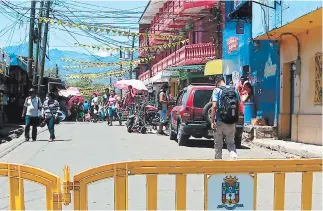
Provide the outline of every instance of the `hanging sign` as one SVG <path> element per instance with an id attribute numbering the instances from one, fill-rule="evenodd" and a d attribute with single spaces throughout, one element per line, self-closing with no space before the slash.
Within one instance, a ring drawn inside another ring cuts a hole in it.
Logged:
<path id="1" fill-rule="evenodd" d="M 230 53 L 238 49 L 238 37 L 232 37 L 226 40 L 228 41 L 226 42 L 227 44 L 228 53 Z"/>

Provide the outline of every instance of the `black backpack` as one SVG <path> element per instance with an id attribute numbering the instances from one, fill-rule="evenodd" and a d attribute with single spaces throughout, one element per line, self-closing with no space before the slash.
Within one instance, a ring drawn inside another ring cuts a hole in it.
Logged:
<path id="1" fill-rule="evenodd" d="M 239 119 L 239 101 L 236 92 L 235 88 L 232 86 L 228 87 L 222 86 L 223 87 L 219 87 L 222 91 L 220 98 L 220 102 L 218 110 L 221 119 L 224 123 L 228 124 L 232 124 L 236 123 Z"/>

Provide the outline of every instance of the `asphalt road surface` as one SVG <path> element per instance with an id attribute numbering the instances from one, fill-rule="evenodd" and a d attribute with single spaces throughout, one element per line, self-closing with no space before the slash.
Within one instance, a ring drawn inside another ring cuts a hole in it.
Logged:
<path id="1" fill-rule="evenodd" d="M 214 154 L 212 141 L 202 140 L 191 141 L 190 147 L 179 147 L 176 142 L 170 141 L 167 137 L 154 134 L 128 134 L 124 126 L 109 126 L 105 123 L 75 123 L 73 124 L 61 124 L 56 127 L 56 133 L 57 141 L 52 143 L 47 142 L 49 135 L 47 131 L 39 135 L 38 141 L 25 143 L 1 159 L 0 162 L 26 164 L 41 168 L 63 177 L 63 166 L 68 165 L 71 169 L 71 175 L 90 168 L 105 164 L 123 161 L 143 160 L 198 159 L 213 159 Z M 113 210 L 113 180 L 105 180 L 89 186 L 88 205 L 89 209 Z M 158 210 L 175 210 L 175 176 L 158 176 Z M 142 210 L 146 209 L 145 176 L 129 176 L 129 209 Z M 300 210 L 301 196 L 301 174 L 286 174 L 286 187 L 285 210 Z M 188 177 L 187 194 L 187 210 L 203 210 L 203 176 L 191 175 Z M 258 175 L 258 210 L 273 210 L 273 175 L 269 174 Z M 26 210 L 45 210 L 45 190 L 42 186 L 25 181 L 25 202 Z M 239 158 L 256 158 L 260 159 L 279 158 L 285 158 L 284 154 L 259 148 L 246 148 L 238 150 Z M 322 210 L 322 174 L 315 174 L 313 192 L 313 209 Z M 7 211 L 9 202 L 7 178 L 0 178 L 0 209 Z M 224 159 L 229 159 L 228 152 L 224 148 Z M 72 209 L 71 205 L 62 209 Z"/>

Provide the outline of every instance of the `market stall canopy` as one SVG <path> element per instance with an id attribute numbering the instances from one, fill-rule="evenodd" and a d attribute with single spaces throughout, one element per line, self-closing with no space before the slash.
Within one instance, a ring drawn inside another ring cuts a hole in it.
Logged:
<path id="1" fill-rule="evenodd" d="M 163 83 L 168 82 L 170 78 L 178 78 L 179 76 L 179 72 L 177 71 L 163 71 L 158 73 L 149 80 L 149 83 L 153 84 L 156 83 Z"/>
<path id="2" fill-rule="evenodd" d="M 78 88 L 74 87 L 70 87 L 66 90 L 60 90 L 59 92 L 59 96 L 68 97 L 75 96 L 79 96 L 81 95 Z"/>
<path id="3" fill-rule="evenodd" d="M 218 60 L 213 60 L 206 63 L 204 72 L 204 76 L 210 76 L 214 75 L 223 74 L 223 69 L 222 71 L 223 63 L 221 59 L 216 59 Z"/>
<path id="4" fill-rule="evenodd" d="M 205 65 L 186 65 L 182 66 L 172 67 L 166 68 L 166 70 L 171 71 L 178 71 L 193 72 L 203 72 L 204 70 Z"/>
<path id="5" fill-rule="evenodd" d="M 149 85 L 149 81 L 151 80 L 147 79 L 143 81 L 144 85 L 147 85 L 145 86 Z"/>
<path id="6" fill-rule="evenodd" d="M 114 83 L 114 87 L 125 90 L 128 90 L 128 86 L 130 85 L 135 89 L 141 91 L 148 91 L 147 87 L 145 85 L 141 80 L 132 79 L 130 80 L 123 80 L 117 81 Z"/>

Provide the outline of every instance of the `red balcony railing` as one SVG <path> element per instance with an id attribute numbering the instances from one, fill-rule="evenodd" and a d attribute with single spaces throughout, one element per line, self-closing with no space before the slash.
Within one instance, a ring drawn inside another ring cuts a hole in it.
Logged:
<path id="1" fill-rule="evenodd" d="M 205 64 L 209 59 L 211 59 L 215 58 L 216 54 L 216 48 L 214 44 L 210 43 L 199 43 L 201 44 L 197 44 L 187 45 L 168 56 L 159 61 L 155 64 L 152 67 L 152 76 L 156 75 L 159 72 L 169 67 L 187 65 L 201 64 Z M 144 73 L 138 77 L 141 80 L 145 80 L 147 77 L 147 73 Z"/>

